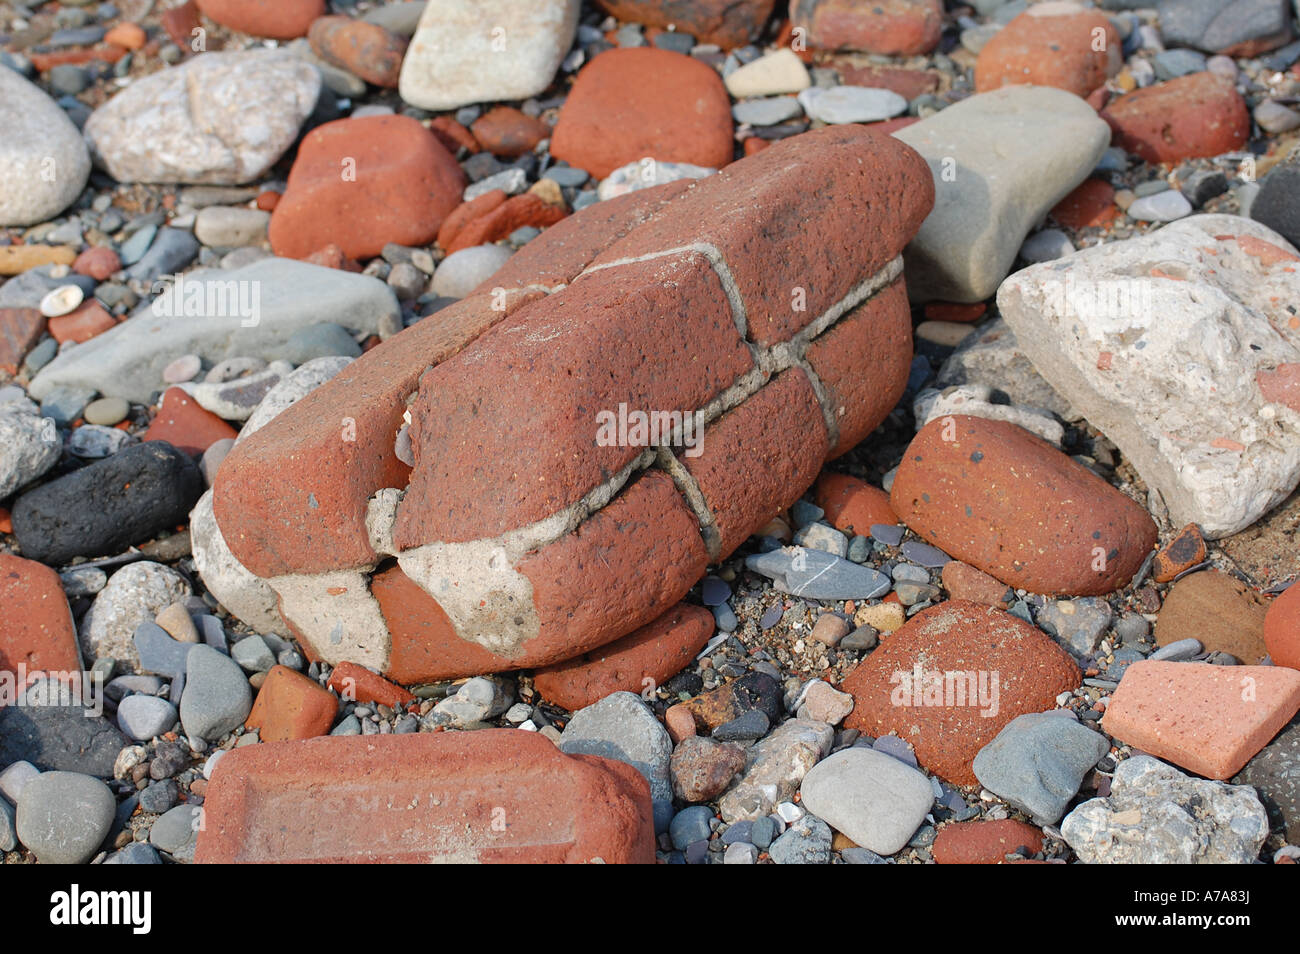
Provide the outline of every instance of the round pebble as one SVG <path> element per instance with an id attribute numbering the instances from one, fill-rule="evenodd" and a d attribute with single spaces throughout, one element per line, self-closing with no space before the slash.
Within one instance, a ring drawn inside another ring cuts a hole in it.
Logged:
<path id="1" fill-rule="evenodd" d="M 130 408 L 128 401 L 118 397 L 107 397 L 93 401 L 84 408 L 82 416 L 88 424 L 112 427 L 127 418 Z"/>
<path id="2" fill-rule="evenodd" d="M 39 310 L 47 318 L 54 318 L 69 314 L 78 308 L 84 300 L 84 293 L 80 287 L 76 285 L 69 284 L 54 289 L 45 295 L 41 300 Z"/>
<path id="3" fill-rule="evenodd" d="M 196 354 L 186 354 L 174 360 L 165 367 L 162 373 L 163 381 L 168 384 L 179 384 L 193 380 L 200 372 L 202 365 L 201 359 Z"/>

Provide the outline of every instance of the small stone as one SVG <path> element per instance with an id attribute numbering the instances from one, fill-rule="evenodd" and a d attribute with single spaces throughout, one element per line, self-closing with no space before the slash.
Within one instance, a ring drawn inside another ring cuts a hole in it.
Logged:
<path id="1" fill-rule="evenodd" d="M 128 738 L 137 741 L 147 741 L 163 734 L 175 726 L 178 716 L 176 708 L 169 701 L 153 696 L 136 694 L 125 697 L 119 705 L 117 715 L 118 725 Z"/>
<path id="2" fill-rule="evenodd" d="M 108 833 L 115 815 L 115 801 L 111 792 L 103 782 L 89 776 L 65 771 L 54 771 L 41 774 L 26 784 L 17 805 L 15 828 L 19 840 L 44 864 L 83 864 L 93 856 Z"/>
<path id="3" fill-rule="evenodd" d="M 891 855 L 903 848 L 923 821 L 934 798 L 929 781 L 919 772 L 886 755 L 866 748 L 854 747 L 831 755 L 810 770 L 804 778 L 800 790 L 804 807 L 861 846 L 883 855 Z"/>
<path id="4" fill-rule="evenodd" d="M 697 736 L 692 736 L 682 740 L 673 751 L 669 765 L 673 794 L 683 802 L 702 802 L 709 801 L 721 794 L 735 776 L 745 765 L 745 750 L 739 745 L 723 743 Z"/>
<path id="5" fill-rule="evenodd" d="M 832 833 L 826 822 L 813 815 L 805 814 L 772 842 L 768 850 L 771 858 L 775 864 L 829 864 L 831 855 Z"/>

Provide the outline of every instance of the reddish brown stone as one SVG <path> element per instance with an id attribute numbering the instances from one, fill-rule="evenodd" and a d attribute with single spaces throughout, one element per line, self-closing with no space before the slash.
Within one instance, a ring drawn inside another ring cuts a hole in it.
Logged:
<path id="1" fill-rule="evenodd" d="M 273 190 L 266 190 L 259 193 L 255 203 L 257 208 L 264 211 L 274 211 L 278 204 L 281 197 L 281 193 Z"/>
<path id="2" fill-rule="evenodd" d="M 530 226 L 543 229 L 557 223 L 567 216 L 566 209 L 545 203 L 534 194 L 515 195 L 491 211 L 472 219 L 456 232 L 456 236 L 446 248 L 450 252 L 503 240 L 521 227 Z"/>
<path id="3" fill-rule="evenodd" d="M 0 308 L 0 369 L 10 374 L 16 374 L 26 355 L 39 341 L 45 329 L 46 320 L 37 308 Z"/>
<path id="4" fill-rule="evenodd" d="M 109 29 L 103 38 L 106 43 L 114 44 L 133 51 L 141 49 L 147 41 L 147 34 L 138 24 L 130 22 L 122 22 Z"/>
<path id="5" fill-rule="evenodd" d="M 494 155 L 509 158 L 515 158 L 531 152 L 540 141 L 550 136 L 551 130 L 547 124 L 512 107 L 499 106 L 489 111 L 474 122 L 470 128 L 474 137 L 480 145 Z"/>
<path id="6" fill-rule="evenodd" d="M 841 689 L 852 694 L 856 704 L 843 725 L 876 737 L 892 733 L 913 745 L 920 765 L 960 786 L 978 784 L 972 766 L 974 756 L 1017 716 L 1054 708 L 1056 695 L 1081 685 L 1081 672 L 1066 652 L 1037 628 L 1005 612 L 968 601 L 952 600 L 918 613 L 885 640 L 843 683 Z M 997 695 L 993 694 L 993 679 L 997 678 Z"/>
<path id="7" fill-rule="evenodd" d="M 117 322 L 96 300 L 91 299 L 86 301 L 71 313 L 47 320 L 47 327 L 51 336 L 61 344 L 68 341 L 82 343 L 116 326 Z"/>
<path id="8" fill-rule="evenodd" d="M 941 572 L 942 583 L 952 599 L 967 600 L 999 608 L 1005 608 L 1009 587 L 988 574 L 958 560 L 952 560 L 945 564 Z"/>
<path id="9" fill-rule="evenodd" d="M 403 688 L 359 665 L 349 662 L 341 662 L 332 670 L 328 683 L 329 687 L 345 700 L 361 703 L 379 703 L 394 709 L 402 708 L 415 701 L 415 696 Z"/>
<path id="10" fill-rule="evenodd" d="M 1209 72 L 1200 72 L 1183 76 L 1127 94 L 1109 105 L 1100 115 L 1112 126 L 1114 144 L 1150 163 L 1169 163 L 1191 158 L 1216 156 L 1242 148 L 1248 140 L 1252 124 L 1246 104 L 1231 80 Z"/>
<path id="11" fill-rule="evenodd" d="M 1228 653 L 1247 665 L 1259 663 L 1267 652 L 1265 641 L 1265 620 L 1269 603 L 1258 593 L 1239 581 L 1217 570 L 1206 570 L 1183 577 L 1167 593 L 1155 626 L 1156 643 L 1161 646 L 1187 638 L 1197 638 L 1207 651 Z"/>
<path id="12" fill-rule="evenodd" d="M 1042 850 L 1043 838 L 1040 830 L 1028 824 L 1010 819 L 960 822 L 945 826 L 939 831 L 933 846 L 933 856 L 937 864 L 1007 864 L 1006 855 L 1019 852 L 1031 855 Z"/>
<path id="13" fill-rule="evenodd" d="M 195 38 L 194 30 L 203 29 L 196 0 L 187 0 L 182 4 L 163 10 L 160 17 L 160 22 L 164 30 L 173 43 L 183 50 L 190 50 Z"/>
<path id="14" fill-rule="evenodd" d="M 1129 582 L 1157 540 L 1156 527 L 1145 510 L 1099 477 L 1037 437 L 1010 423 L 954 414 L 933 420 L 920 430 L 906 452 L 891 490 L 891 502 L 902 520 L 928 542 L 1011 585 L 1050 595 L 1096 595 L 1108 593 Z"/>
<path id="15" fill-rule="evenodd" d="M 751 136 L 742 141 L 742 149 L 745 157 L 754 155 L 766 149 L 773 144 L 769 141 L 756 136 Z"/>
<path id="16" fill-rule="evenodd" d="M 464 148 L 469 152 L 475 154 L 481 151 L 480 145 L 469 130 L 450 116 L 437 116 L 430 123 L 430 130 L 450 153 L 455 155 L 460 148 Z"/>
<path id="17" fill-rule="evenodd" d="M 731 162 L 734 147 L 730 99 L 716 70 L 684 54 L 648 47 L 611 50 L 597 57 L 581 70 L 560 113 L 551 141 L 551 154 L 600 178 L 629 163 L 647 157 L 661 161 L 684 162 L 718 169 Z"/>
<path id="18" fill-rule="evenodd" d="M 1103 12 L 1067 2 L 1038 3 L 1020 14 L 993 36 L 979 53 L 975 68 L 976 92 L 983 92 L 1014 84 L 1030 84 L 1056 87 L 1086 97 L 1118 72 L 1123 62 L 1122 42 L 1117 31 Z"/>
<path id="19" fill-rule="evenodd" d="M 809 46 L 820 49 L 853 50 L 887 55 L 910 56 L 928 53 L 938 45 L 943 23 L 943 6 L 940 0 L 791 0 L 790 9 L 791 23 L 795 29 L 803 28 Z"/>
<path id="20" fill-rule="evenodd" d="M 929 302 L 924 307 L 924 315 L 927 320 L 960 323 L 974 323 L 984 316 L 987 310 L 986 304 L 982 302 L 969 304 L 945 302 Z"/>
<path id="21" fill-rule="evenodd" d="M 143 441 L 163 440 L 186 453 L 196 456 L 203 454 L 210 446 L 220 440 L 237 438 L 238 434 L 233 427 L 216 415 L 198 405 L 185 390 L 173 386 L 164 393 L 159 409 L 144 436 Z"/>
<path id="22" fill-rule="evenodd" d="M 647 625 L 584 655 L 537 671 L 533 683 L 542 697 L 571 711 L 586 707 L 617 691 L 640 692 L 661 685 L 688 665 L 714 632 L 713 614 L 702 607 L 681 604 Z"/>
<path id="23" fill-rule="evenodd" d="M 690 736 L 677 745 L 670 758 L 670 774 L 674 795 L 683 802 L 697 803 L 710 801 L 723 793 L 733 778 L 746 766 L 745 748 L 733 743 L 721 743 L 699 736 Z"/>
<path id="24" fill-rule="evenodd" d="M 452 244 L 460 233 L 468 224 L 481 217 L 490 213 L 505 203 L 508 197 L 502 189 L 494 189 L 459 205 L 444 219 L 437 236 L 437 242 L 445 251 L 449 251 Z"/>
<path id="25" fill-rule="evenodd" d="M 719 559 L 724 559 L 769 521 L 790 507 L 814 481 L 829 448 L 824 417 L 806 373 L 800 368 L 792 368 L 776 376 L 763 388 L 704 429 L 701 454 L 696 457 L 682 455 L 680 459 L 696 483 L 715 522 Z M 736 468 L 736 460 L 749 460 L 748 468 Z"/>
<path id="26" fill-rule="evenodd" d="M 40 72 L 47 72 L 57 66 L 64 65 L 79 65 L 95 61 L 112 64 L 121 59 L 128 52 L 124 47 L 106 44 L 97 46 L 58 50 L 46 53 L 34 52 L 29 53 L 28 57 L 35 69 Z"/>
<path id="27" fill-rule="evenodd" d="M 665 725 L 674 744 L 681 743 L 684 739 L 696 736 L 696 728 L 695 719 L 689 707 L 682 703 L 678 703 L 668 708 L 665 714 Z"/>
<path id="28" fill-rule="evenodd" d="M 874 524 L 894 525 L 900 522 L 890 504 L 888 494 L 858 478 L 828 471 L 818 479 L 814 497 L 817 506 L 825 512 L 826 519 L 836 528 L 846 533 L 866 536 L 870 534 L 870 527 Z"/>
<path id="29" fill-rule="evenodd" d="M 596 0 L 597 7 L 620 20 L 640 23 L 659 28 L 673 27 L 694 37 L 700 43 L 714 43 L 726 49 L 743 46 L 759 37 L 773 10 L 774 0 Z"/>
<path id="30" fill-rule="evenodd" d="M 1262 395 L 1266 401 L 1283 404 L 1300 413 L 1300 364 L 1292 363 L 1281 363 L 1273 370 L 1262 370 L 1257 372 L 1256 381 Z"/>
<path id="31" fill-rule="evenodd" d="M 846 65 L 840 66 L 836 64 L 844 85 L 889 89 L 910 101 L 924 94 L 937 92 L 941 83 L 941 73 L 932 70 L 906 69 L 891 67 Z"/>
<path id="32" fill-rule="evenodd" d="M 306 35 L 313 21 L 325 13 L 326 0 L 197 0 L 199 10 L 212 20 L 234 31 L 260 37 L 279 39 L 291 39 Z"/>
<path id="33" fill-rule="evenodd" d="M 584 863 L 599 859 L 606 863 L 654 863 L 654 831 L 648 783 L 631 765 L 591 756 L 568 756 L 538 734 L 505 729 L 447 733 L 325 738 L 241 747 L 223 757 L 207 788 L 204 825 L 198 837 L 195 859 L 198 863 L 267 862 L 397 862 Z"/>
<path id="34" fill-rule="evenodd" d="M 333 242 L 350 258 L 368 258 L 377 255 L 388 242 L 415 247 L 431 243 L 444 217 L 458 205 L 466 180 L 457 162 L 428 130 L 409 116 L 385 115 L 338 120 L 316 128 L 303 139 L 287 181 L 287 188 L 271 218 L 269 236 L 273 252 L 284 257 L 303 258 Z"/>
<path id="35" fill-rule="evenodd" d="M 258 730 L 262 742 L 282 742 L 312 738 L 325 735 L 329 732 L 338 711 L 338 698 L 309 677 L 277 664 L 268 671 L 245 724 L 249 730 Z"/>
<path id="36" fill-rule="evenodd" d="M 87 249 L 78 256 L 72 266 L 74 271 L 80 274 L 89 276 L 101 282 L 109 278 L 122 267 L 120 259 L 116 252 L 111 248 L 103 246 L 96 246 Z"/>
<path id="37" fill-rule="evenodd" d="M 1075 230 L 1094 227 L 1104 227 L 1116 219 L 1120 211 L 1114 202 L 1115 189 L 1103 180 L 1090 177 L 1074 189 L 1051 210 L 1050 215 L 1059 224 Z"/>
<path id="38" fill-rule="evenodd" d="M 396 89 L 403 57 L 407 46 L 406 39 L 378 25 L 344 16 L 323 16 L 311 22 L 308 38 L 313 51 L 324 61 L 348 72 L 376 86 Z"/>
<path id="39" fill-rule="evenodd" d="M 75 627 L 59 576 L 54 570 L 40 563 L 0 552 L 0 605 L 3 609 L 0 619 L 0 671 L 17 675 L 20 664 L 28 674 L 39 672 L 81 672 L 82 666 Z"/>
<path id="40" fill-rule="evenodd" d="M 1292 585 L 1274 600 L 1268 609 L 1264 626 L 1264 639 L 1270 657 L 1275 665 L 1300 670 L 1300 586 Z"/>
<path id="41" fill-rule="evenodd" d="M 1300 709 L 1300 673 L 1285 667 L 1231 666 L 1144 660 L 1129 665 L 1103 716 L 1102 725 L 1109 736 L 1210 779 L 1228 780 L 1277 734 Z"/>
<path id="42" fill-rule="evenodd" d="M 1197 525 L 1189 524 L 1158 551 L 1152 565 L 1152 576 L 1159 583 L 1171 582 L 1175 577 L 1205 560 L 1207 552 L 1206 543 Z"/>
<path id="43" fill-rule="evenodd" d="M 345 255 L 343 251 L 337 244 L 329 243 L 304 257 L 305 262 L 323 267 L 332 268 L 357 273 L 362 271 L 360 264 Z"/>

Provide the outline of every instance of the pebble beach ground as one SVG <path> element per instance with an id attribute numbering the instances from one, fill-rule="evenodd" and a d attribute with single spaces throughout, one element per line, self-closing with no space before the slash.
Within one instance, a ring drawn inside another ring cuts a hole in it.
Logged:
<path id="1" fill-rule="evenodd" d="M 473 861 L 707 864 L 1294 863 L 1300 860 L 1300 366 L 1300 8 L 1287 0 L 1034 1 L 671 0 L 190 0 L 0 1 L 0 847 L 6 864 Z"/>

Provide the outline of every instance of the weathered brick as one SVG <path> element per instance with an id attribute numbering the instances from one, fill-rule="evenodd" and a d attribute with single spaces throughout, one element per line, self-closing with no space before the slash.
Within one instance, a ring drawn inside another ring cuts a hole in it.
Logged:
<path id="1" fill-rule="evenodd" d="M 396 88 L 407 41 L 381 26 L 345 16 L 326 16 L 315 19 L 308 32 L 308 38 L 314 52 L 328 63 L 345 70 L 376 86 L 387 88 Z"/>
<path id="2" fill-rule="evenodd" d="M 328 734 L 338 710 L 338 698 L 307 676 L 277 664 L 269 670 L 261 687 L 245 724 L 248 729 L 257 729 L 262 742 L 280 742 L 306 739 Z"/>
<path id="3" fill-rule="evenodd" d="M 1052 2 L 1030 7 L 997 32 L 980 51 L 975 68 L 976 91 L 983 92 L 1011 84 L 1027 84 L 1051 86 L 1067 90 L 1082 98 L 1103 85 L 1108 78 L 1118 72 L 1123 61 L 1121 37 L 1104 13 L 1067 2 Z"/>
<path id="4" fill-rule="evenodd" d="M 1026 847 L 1031 855 L 1042 850 L 1043 841 L 1042 832 L 1033 826 L 1011 819 L 961 822 L 948 825 L 941 829 L 934 843 L 933 854 L 937 864 L 1006 864 L 1006 856 Z"/>
<path id="5" fill-rule="evenodd" d="M 867 437 L 890 413 L 901 398 L 906 387 L 912 359 L 911 320 L 904 281 L 900 278 L 842 319 L 810 344 L 805 357 L 823 387 L 824 397 L 836 420 L 838 436 L 827 457 L 834 458 L 847 452 Z"/>
<path id="6" fill-rule="evenodd" d="M 827 471 L 816 482 L 815 503 L 824 510 L 826 519 L 836 528 L 849 534 L 868 535 L 873 524 L 893 525 L 900 521 L 890 505 L 888 493 L 856 477 Z"/>
<path id="7" fill-rule="evenodd" d="M 699 43 L 715 43 L 727 49 L 744 45 L 758 38 L 773 10 L 774 0 L 596 0 L 596 6 L 621 20 L 640 23 L 654 27 L 666 28 L 672 26 L 695 37 Z"/>
<path id="8" fill-rule="evenodd" d="M 39 340 L 45 329 L 46 320 L 36 308 L 0 308 L 0 370 L 12 374 L 16 374 L 26 355 Z"/>
<path id="9" fill-rule="evenodd" d="M 63 672 L 79 672 L 82 667 L 73 619 L 58 574 L 43 564 L 6 553 L 0 553 L 0 647 L 0 671 L 16 674 L 21 663 L 29 674 L 40 671 Z"/>
<path id="10" fill-rule="evenodd" d="M 493 536 L 535 523 L 572 504 L 632 462 L 646 447 L 597 445 L 601 412 L 694 412 L 752 367 L 752 359 L 737 332 L 723 288 L 704 255 L 688 253 L 588 274 L 560 294 L 528 308 L 516 320 L 500 324 L 457 357 L 424 375 L 413 409 L 411 436 L 418 464 L 398 514 L 395 542 L 404 549 L 434 541 L 458 542 Z"/>
<path id="11" fill-rule="evenodd" d="M 928 542 L 1011 585 L 1042 594 L 1080 596 L 1106 594 L 1129 582 L 1156 541 L 1157 529 L 1145 509 L 1100 478 L 1043 441 L 1011 423 L 954 414 L 933 420 L 919 431 L 905 453 L 891 489 L 892 506 L 905 523 Z"/>
<path id="12" fill-rule="evenodd" d="M 320 862 L 391 862 L 586 863 L 598 859 L 606 863 L 654 863 L 654 832 L 648 783 L 631 765 L 591 756 L 568 756 L 538 734 L 505 729 L 473 732 L 325 738 L 242 747 L 223 757 L 206 790 L 205 824 L 198 837 L 195 860 L 200 863 Z"/>
<path id="13" fill-rule="evenodd" d="M 403 688 L 359 665 L 349 662 L 343 662 L 336 666 L 330 675 L 328 685 L 342 698 L 361 703 L 379 703 L 394 709 L 408 705 L 415 700 L 415 696 Z"/>
<path id="14" fill-rule="evenodd" d="M 517 229 L 526 226 L 546 228 L 564 219 L 568 213 L 563 207 L 546 204 L 535 195 L 526 194 L 515 196 L 488 212 L 467 221 L 445 249 L 450 252 L 503 240 Z"/>
<path id="15" fill-rule="evenodd" d="M 433 241 L 445 216 L 459 205 L 466 180 L 460 167 L 435 136 L 414 119 L 393 115 L 341 119 L 316 128 L 304 137 L 287 181 L 287 187 L 272 216 L 268 236 L 276 255 L 302 259 L 331 243 L 337 243 L 347 257 L 368 258 L 379 254 L 387 242 L 419 247 Z"/>
<path id="16" fill-rule="evenodd" d="M 784 371 L 743 402 L 704 428 L 700 456 L 681 455 L 681 461 L 698 486 L 717 526 L 720 558 L 725 558 L 758 529 L 793 504 L 815 479 L 829 447 L 824 418 L 806 374 L 800 367 Z"/>
<path id="17" fill-rule="evenodd" d="M 508 196 L 502 189 L 494 189 L 459 205 L 443 220 L 437 235 L 437 242 L 444 251 L 449 251 L 452 244 L 463 229 L 474 220 L 491 212 L 506 202 Z"/>
<path id="18" fill-rule="evenodd" d="M 1246 103 L 1230 79 L 1203 70 L 1125 94 L 1105 108 L 1100 115 L 1111 127 L 1116 145 L 1152 164 L 1175 162 L 1190 158 L 1215 156 L 1242 148 L 1250 136 L 1251 120 Z"/>
<path id="19" fill-rule="evenodd" d="M 934 203 L 933 179 L 925 162 L 907 145 L 859 126 L 834 126 L 786 139 L 695 184 L 665 210 L 599 256 L 594 264 L 645 255 L 680 246 L 706 244 L 718 249 L 735 281 L 746 312 L 750 339 L 764 346 L 787 340 L 899 255 Z M 863 221 L 874 223 L 869 233 L 862 232 Z"/>
<path id="20" fill-rule="evenodd" d="M 940 0 L 791 0 L 791 22 L 795 27 L 802 28 L 809 45 L 817 49 L 852 50 L 888 55 L 909 56 L 928 53 L 938 45 L 943 23 L 943 6 Z"/>
<path id="21" fill-rule="evenodd" d="M 573 711 L 584 708 L 617 691 L 641 692 L 662 684 L 686 667 L 712 636 L 715 628 L 712 614 L 702 607 L 680 604 L 656 620 L 606 645 L 561 663 L 540 669 L 535 674 L 534 685 L 545 699 Z"/>
<path id="22" fill-rule="evenodd" d="M 237 433 L 233 427 L 216 415 L 200 406 L 189 394 L 180 388 L 172 387 L 165 392 L 158 411 L 142 439 L 146 441 L 162 440 L 187 453 L 196 456 L 203 454 L 212 444 L 220 440 L 237 438 Z"/>
<path id="23" fill-rule="evenodd" d="M 278 39 L 291 39 L 306 35 L 313 20 L 326 12 L 325 0 L 198 0 L 198 8 L 206 16 L 229 29 L 254 36 Z"/>

